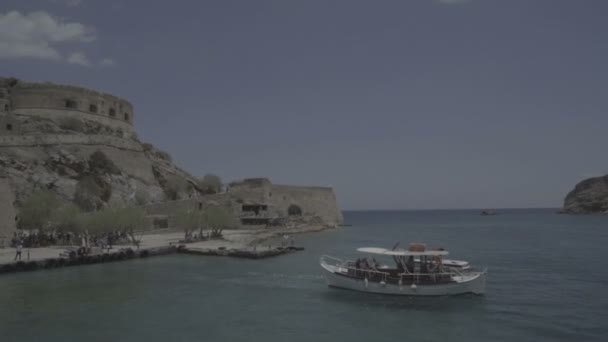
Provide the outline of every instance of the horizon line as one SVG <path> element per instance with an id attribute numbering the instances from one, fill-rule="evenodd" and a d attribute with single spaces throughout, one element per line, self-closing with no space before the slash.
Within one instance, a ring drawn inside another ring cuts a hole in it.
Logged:
<path id="1" fill-rule="evenodd" d="M 341 211 L 451 211 L 474 210 L 492 210 L 496 211 L 501 210 L 526 210 L 533 209 L 558 210 L 562 207 L 503 207 L 499 208 L 497 207 L 495 208 L 418 208 L 396 209 L 377 209 L 379 208 L 373 209 L 341 209 Z"/>

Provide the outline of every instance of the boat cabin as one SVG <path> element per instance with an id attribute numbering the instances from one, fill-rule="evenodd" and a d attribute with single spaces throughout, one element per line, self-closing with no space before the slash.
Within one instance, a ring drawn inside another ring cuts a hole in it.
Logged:
<path id="1" fill-rule="evenodd" d="M 369 247 L 358 248 L 357 251 L 373 255 L 370 257 L 360 258 L 355 261 L 350 261 L 346 263 L 345 268 L 342 273 L 347 276 L 360 279 L 366 279 L 370 281 L 400 284 L 432 284 L 453 282 L 452 278 L 456 268 L 462 268 L 469 264 L 465 262 L 452 260 L 444 260 L 444 257 L 448 255 L 448 251 L 441 248 L 430 250 L 426 250 L 425 246 L 420 244 L 412 244 L 407 250 L 403 249 L 390 250 L 385 248 Z M 389 257 L 393 259 L 394 263 L 392 267 L 385 264 L 381 264 L 376 260 L 376 256 L 381 257 Z"/>

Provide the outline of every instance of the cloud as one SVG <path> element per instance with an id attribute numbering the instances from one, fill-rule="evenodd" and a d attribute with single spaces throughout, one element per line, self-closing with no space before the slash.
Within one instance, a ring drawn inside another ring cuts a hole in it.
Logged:
<path id="1" fill-rule="evenodd" d="M 12 11 L 5 14 L 0 13 L 0 59 L 32 58 L 55 61 L 63 61 L 83 65 L 87 60 L 85 55 L 79 52 L 72 53 L 66 58 L 59 48 L 63 44 L 67 43 L 76 44 L 85 44 L 93 41 L 97 38 L 94 29 L 78 22 L 66 22 L 45 12 L 40 11 L 23 14 L 17 11 Z"/>
<path id="2" fill-rule="evenodd" d="M 76 52 L 72 54 L 67 58 L 67 62 L 71 64 L 75 64 L 83 66 L 89 66 L 92 64 L 91 63 L 87 56 L 82 52 Z"/>
<path id="3" fill-rule="evenodd" d="M 113 59 L 107 58 L 105 58 L 101 60 L 100 65 L 106 67 L 112 67 L 116 65 L 115 61 Z"/>

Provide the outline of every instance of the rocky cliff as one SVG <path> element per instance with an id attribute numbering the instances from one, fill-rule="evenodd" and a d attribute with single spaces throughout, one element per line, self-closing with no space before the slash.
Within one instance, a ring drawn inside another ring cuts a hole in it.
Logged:
<path id="1" fill-rule="evenodd" d="M 564 206 L 561 213 L 579 214 L 608 213 L 608 175 L 605 176 L 589 178 L 578 183 L 573 190 L 568 193 L 564 201 Z"/>
<path id="2" fill-rule="evenodd" d="M 7 181 L 15 196 L 15 203 L 17 207 L 36 189 L 49 189 L 67 201 L 72 201 L 86 210 L 92 210 L 106 206 L 111 203 L 122 203 L 143 204 L 171 199 L 187 198 L 196 190 L 194 177 L 174 165 L 169 155 L 155 148 L 151 145 L 139 142 L 136 137 L 125 138 L 112 136 L 111 129 L 95 123 L 81 121 L 67 129 L 64 123 L 30 117 L 23 121 L 24 130 L 20 136 L 6 137 L 0 144 L 0 177 Z"/>

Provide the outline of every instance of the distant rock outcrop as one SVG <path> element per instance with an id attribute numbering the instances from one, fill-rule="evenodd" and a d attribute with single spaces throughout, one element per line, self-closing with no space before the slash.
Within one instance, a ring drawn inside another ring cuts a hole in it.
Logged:
<path id="1" fill-rule="evenodd" d="M 560 212 L 570 214 L 585 214 L 608 213 L 608 175 L 605 176 L 589 178 L 578 183 L 573 190 L 568 193 L 564 201 L 564 207 Z"/>

